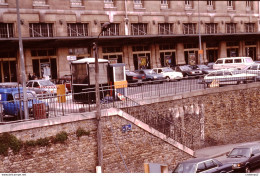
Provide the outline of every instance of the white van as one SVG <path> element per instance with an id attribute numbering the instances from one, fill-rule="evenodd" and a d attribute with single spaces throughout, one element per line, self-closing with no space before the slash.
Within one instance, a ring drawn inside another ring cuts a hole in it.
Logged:
<path id="1" fill-rule="evenodd" d="M 218 60 L 214 63 L 213 68 L 214 69 L 242 69 L 253 64 L 254 64 L 254 62 L 251 57 L 230 57 L 226 58 L 222 58 L 216 59 Z"/>

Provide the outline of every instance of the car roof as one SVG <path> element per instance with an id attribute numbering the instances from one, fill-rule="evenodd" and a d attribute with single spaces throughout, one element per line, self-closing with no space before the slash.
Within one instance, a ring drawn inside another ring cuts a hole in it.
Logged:
<path id="1" fill-rule="evenodd" d="M 260 147 L 260 143 L 251 143 L 253 144 L 248 144 L 240 145 L 233 148 L 247 148 L 256 147 L 256 146 Z"/>
<path id="2" fill-rule="evenodd" d="M 213 159 L 211 158 L 195 158 L 187 160 L 186 160 L 180 163 L 197 163 L 208 160 Z"/>

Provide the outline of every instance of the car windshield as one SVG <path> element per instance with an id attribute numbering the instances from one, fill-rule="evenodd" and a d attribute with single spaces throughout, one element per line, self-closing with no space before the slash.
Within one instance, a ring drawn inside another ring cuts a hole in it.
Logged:
<path id="1" fill-rule="evenodd" d="M 194 163 L 180 163 L 182 164 L 178 164 L 178 165 L 174 170 L 173 172 L 176 173 L 195 173 L 196 168 L 196 164 Z"/>
<path id="2" fill-rule="evenodd" d="M 229 153 L 228 157 L 232 158 L 243 157 L 250 157 L 250 149 L 248 148 L 235 148 Z"/>
<path id="3" fill-rule="evenodd" d="M 146 73 L 144 74 L 156 74 L 156 72 L 152 70 L 142 70 Z"/>
<path id="4" fill-rule="evenodd" d="M 19 93 L 21 94 L 18 93 L 14 94 L 14 99 L 16 100 L 23 99 L 23 92 Z M 33 99 L 34 97 L 32 93 L 28 92 L 27 93 L 27 98 L 29 99 Z M 20 97 L 20 98 L 19 99 L 19 97 Z"/>
<path id="5" fill-rule="evenodd" d="M 184 71 L 189 71 L 193 69 L 188 66 L 180 66 L 180 69 Z"/>
<path id="6" fill-rule="evenodd" d="M 208 66 L 204 65 L 199 65 L 197 66 L 201 69 L 210 69 Z"/>
<path id="7" fill-rule="evenodd" d="M 176 72 L 171 68 L 164 68 L 163 71 L 166 72 Z"/>
<path id="8" fill-rule="evenodd" d="M 40 81 L 39 84 L 42 86 L 54 86 L 55 84 L 48 80 L 42 80 L 44 81 Z"/>

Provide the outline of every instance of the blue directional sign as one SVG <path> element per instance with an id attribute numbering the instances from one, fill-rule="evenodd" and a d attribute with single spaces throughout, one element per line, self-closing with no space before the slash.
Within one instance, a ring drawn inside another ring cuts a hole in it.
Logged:
<path id="1" fill-rule="evenodd" d="M 130 124 L 126 125 L 123 125 L 122 127 L 122 131 L 125 132 L 130 131 L 132 129 L 132 125 Z"/>

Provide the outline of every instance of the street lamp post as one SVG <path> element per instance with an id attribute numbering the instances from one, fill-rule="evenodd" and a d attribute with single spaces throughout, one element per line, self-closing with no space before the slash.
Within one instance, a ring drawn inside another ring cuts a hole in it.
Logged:
<path id="1" fill-rule="evenodd" d="M 200 64 L 203 64 L 202 56 L 202 52 L 201 39 L 200 22 L 201 24 L 200 19 L 200 6 L 199 1 L 201 0 L 198 0 L 198 10 L 199 22 L 198 26 L 199 34 L 199 52 Z"/>
<path id="2" fill-rule="evenodd" d="M 24 55 L 22 39 L 21 34 L 21 26 L 20 15 L 19 6 L 19 2 L 20 1 L 16 0 L 17 19 L 17 24 L 19 36 L 19 44 L 20 60 L 21 69 L 22 79 L 23 95 L 24 114 L 24 119 L 29 119 L 28 112 L 27 92 L 25 83 L 26 83 L 25 65 L 24 64 Z M 23 117 L 22 115 L 21 113 L 21 117 Z"/>
<path id="3" fill-rule="evenodd" d="M 110 26 L 110 24 L 111 23 L 107 22 L 103 24 L 101 28 L 101 31 L 98 36 L 96 42 L 97 40 L 96 44 L 94 41 L 93 45 L 93 49 L 95 54 L 95 86 L 96 104 L 96 116 L 98 124 L 97 125 L 97 135 L 98 153 L 98 166 L 101 167 L 101 171 L 102 169 L 102 162 L 103 158 L 102 147 L 102 139 L 101 122 L 101 113 L 100 98 L 99 81 L 99 72 L 98 55 L 98 40 L 102 32 L 106 31 Z"/>

